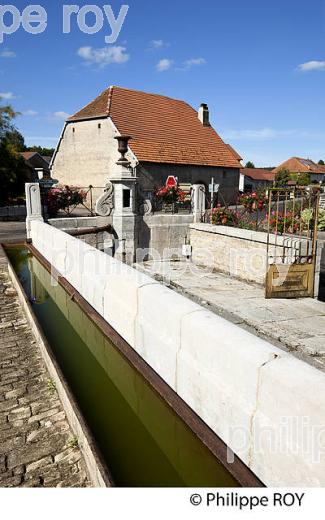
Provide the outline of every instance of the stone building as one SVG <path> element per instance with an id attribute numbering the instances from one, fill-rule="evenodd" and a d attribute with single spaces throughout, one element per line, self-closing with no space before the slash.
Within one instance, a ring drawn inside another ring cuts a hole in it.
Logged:
<path id="1" fill-rule="evenodd" d="M 180 183 L 202 183 L 208 186 L 212 178 L 220 187 L 221 196 L 228 202 L 236 199 L 238 193 L 240 161 L 238 154 L 220 138 L 210 124 L 208 107 L 204 103 L 197 112 L 185 102 L 159 95 L 146 93 L 113 86 L 104 91 L 97 98 L 66 121 L 51 164 L 52 176 L 62 184 L 84 187 L 91 185 L 95 187 L 104 187 L 111 176 L 115 164 L 119 157 L 115 137 L 122 134 L 131 136 L 130 146 L 127 156 L 143 191 L 149 192 L 165 184 L 167 177 L 171 175 L 177 177 Z"/>

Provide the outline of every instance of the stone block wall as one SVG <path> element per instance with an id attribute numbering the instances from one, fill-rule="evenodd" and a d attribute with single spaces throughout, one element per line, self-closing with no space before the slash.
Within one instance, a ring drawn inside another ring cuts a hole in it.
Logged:
<path id="1" fill-rule="evenodd" d="M 325 374 L 261 339 L 205 309 L 130 267 L 102 253 L 79 240 L 41 222 L 32 222 L 32 243 L 97 311 L 206 423 L 253 471 L 268 486 L 325 486 L 325 463 L 321 447 L 315 440 L 315 429 L 325 426 Z M 301 425 L 298 437 L 294 435 L 297 423 Z M 303 426 L 308 418 L 308 428 Z"/>
<path id="2" fill-rule="evenodd" d="M 189 237 L 189 226 L 194 220 L 193 214 L 158 214 L 154 215 L 150 215 L 138 218 L 137 225 L 137 247 L 141 249 L 153 249 L 153 254 L 156 253 L 162 258 L 169 258 L 173 254 L 180 254 L 182 246 L 185 242 L 186 237 Z"/>
<path id="3" fill-rule="evenodd" d="M 190 241 L 193 248 L 193 260 L 196 264 L 208 267 L 246 281 L 264 285 L 265 281 L 268 257 L 267 256 L 267 233 L 242 229 L 226 226 L 216 226 L 211 224 L 195 223 L 190 225 Z M 294 238 L 270 235 L 269 255 L 283 255 L 283 245 L 287 247 L 291 254 L 302 252 L 306 249 L 306 241 Z M 321 250 L 319 245 L 316 264 L 315 286 L 318 294 Z"/>

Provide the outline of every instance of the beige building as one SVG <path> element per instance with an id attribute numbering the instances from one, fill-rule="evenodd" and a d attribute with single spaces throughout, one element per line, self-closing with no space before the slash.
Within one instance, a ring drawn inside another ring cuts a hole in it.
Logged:
<path id="1" fill-rule="evenodd" d="M 221 196 L 227 201 L 234 201 L 238 195 L 240 159 L 237 153 L 220 138 L 210 124 L 208 107 L 203 103 L 198 112 L 183 101 L 172 99 L 164 96 L 131 90 L 114 86 L 107 89 L 88 105 L 67 120 L 51 164 L 52 176 L 62 184 L 84 187 L 91 185 L 95 187 L 104 187 L 113 172 L 113 166 L 119 158 L 115 137 L 122 134 L 131 136 L 130 147 L 127 156 L 139 179 L 142 190 L 148 192 L 164 185 L 168 176 L 173 175 L 182 183 L 204 183 L 207 188 L 213 178 L 220 187 Z"/>

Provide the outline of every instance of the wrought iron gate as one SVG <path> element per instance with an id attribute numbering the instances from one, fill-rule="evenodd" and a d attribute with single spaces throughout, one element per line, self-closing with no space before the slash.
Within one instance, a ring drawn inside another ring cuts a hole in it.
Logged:
<path id="1" fill-rule="evenodd" d="M 318 187 L 309 186 L 304 188 L 273 188 L 269 190 L 267 254 L 266 298 L 293 298 L 314 297 L 314 286 L 317 244 L 317 228 L 320 192 Z"/>

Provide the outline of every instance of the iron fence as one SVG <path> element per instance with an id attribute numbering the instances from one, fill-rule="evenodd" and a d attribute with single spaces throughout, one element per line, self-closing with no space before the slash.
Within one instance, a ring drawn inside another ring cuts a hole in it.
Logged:
<path id="1" fill-rule="evenodd" d="M 192 210 L 191 190 L 189 188 L 185 193 L 183 200 L 179 200 L 171 203 L 165 202 L 162 198 L 157 196 L 155 191 L 151 190 L 142 191 L 138 194 L 142 199 L 142 201 L 149 200 L 151 205 L 151 210 L 152 214 L 191 214 Z"/>
<path id="2" fill-rule="evenodd" d="M 95 187 L 91 185 L 86 187 L 75 187 L 70 186 L 60 187 L 53 187 L 49 189 L 42 190 L 41 194 L 43 210 L 46 217 L 54 217 L 63 216 L 67 217 L 88 216 L 92 217 L 96 215 L 95 208 L 96 202 L 99 196 L 102 194 L 105 187 Z"/>

